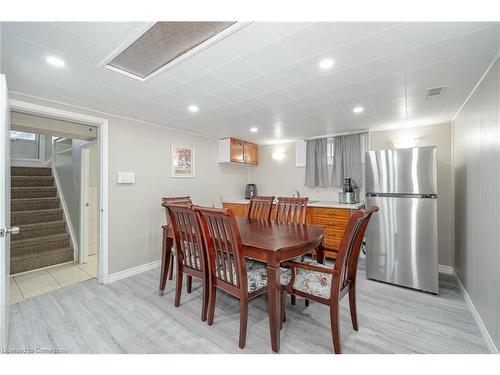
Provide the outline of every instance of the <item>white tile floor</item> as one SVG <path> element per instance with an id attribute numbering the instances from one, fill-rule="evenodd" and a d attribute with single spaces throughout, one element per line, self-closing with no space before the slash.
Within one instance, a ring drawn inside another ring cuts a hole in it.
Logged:
<path id="1" fill-rule="evenodd" d="M 84 264 L 68 263 L 40 270 L 36 270 L 30 272 L 12 276 L 10 284 L 10 303 L 14 304 L 26 299 L 58 289 L 64 287 L 86 280 L 97 277 L 97 258 L 95 255 L 88 258 L 88 263 Z"/>

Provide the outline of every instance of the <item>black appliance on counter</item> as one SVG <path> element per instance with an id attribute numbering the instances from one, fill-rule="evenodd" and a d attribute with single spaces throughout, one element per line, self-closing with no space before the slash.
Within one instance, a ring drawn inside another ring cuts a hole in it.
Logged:
<path id="1" fill-rule="evenodd" d="M 254 184 L 247 184 L 245 188 L 245 197 L 246 199 L 250 199 L 252 196 L 256 196 L 257 194 L 257 186 Z"/>

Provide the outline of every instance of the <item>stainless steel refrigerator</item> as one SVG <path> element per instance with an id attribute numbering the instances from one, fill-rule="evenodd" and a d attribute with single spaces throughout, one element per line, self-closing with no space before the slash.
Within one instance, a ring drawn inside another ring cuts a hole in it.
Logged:
<path id="1" fill-rule="evenodd" d="M 367 152 L 365 161 L 366 191 L 367 206 L 378 205 L 381 210 L 372 217 L 366 236 L 366 272 L 368 278 L 438 294 L 438 243 L 437 220 L 437 192 L 436 147 L 416 147 L 416 148 L 373 151 Z"/>

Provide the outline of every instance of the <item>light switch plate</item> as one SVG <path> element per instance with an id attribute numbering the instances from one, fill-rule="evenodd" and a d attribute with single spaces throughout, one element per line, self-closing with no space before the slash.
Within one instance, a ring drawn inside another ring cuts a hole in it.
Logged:
<path id="1" fill-rule="evenodd" d="M 118 172 L 118 183 L 121 184 L 131 184 L 135 183 L 135 173 L 133 172 Z"/>

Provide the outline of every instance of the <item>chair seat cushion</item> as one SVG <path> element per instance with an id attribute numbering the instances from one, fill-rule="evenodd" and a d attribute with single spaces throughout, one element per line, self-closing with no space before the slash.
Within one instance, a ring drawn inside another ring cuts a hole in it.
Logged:
<path id="1" fill-rule="evenodd" d="M 293 288 L 297 290 L 323 298 L 327 299 L 330 298 L 331 290 L 332 275 L 330 274 L 320 272 L 304 269 L 299 267 L 295 268 L 296 272 Z M 302 263 L 320 267 L 330 269 L 328 266 L 309 260 Z"/>
<path id="2" fill-rule="evenodd" d="M 266 264 L 257 261 L 251 260 L 246 260 L 247 278 L 248 289 L 248 293 L 251 293 L 260 289 L 267 287 L 267 269 Z M 291 273 L 289 269 L 284 268 L 280 268 L 280 282 L 282 286 L 288 284 L 291 278 Z M 234 262 L 233 264 L 233 284 L 236 284 L 236 272 L 234 269 Z M 230 278 L 229 272 L 228 273 L 227 278 Z M 222 271 L 222 268 L 219 270 Z"/>

